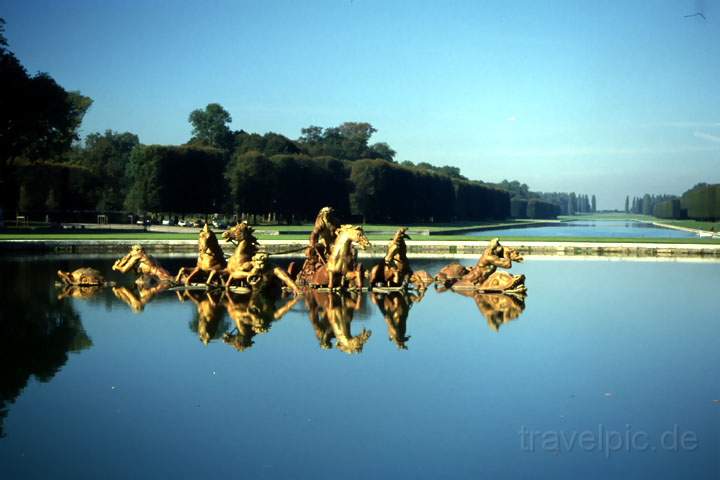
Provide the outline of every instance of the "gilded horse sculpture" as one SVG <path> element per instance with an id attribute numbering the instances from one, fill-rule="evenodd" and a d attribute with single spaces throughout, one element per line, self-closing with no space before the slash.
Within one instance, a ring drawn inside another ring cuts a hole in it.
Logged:
<path id="1" fill-rule="evenodd" d="M 184 278 L 184 284 L 188 287 L 197 274 L 202 272 L 207 274 L 206 284 L 210 285 L 215 276 L 219 276 L 226 270 L 227 264 L 223 251 L 218 242 L 217 238 L 212 230 L 211 231 L 206 223 L 204 227 L 199 233 L 198 250 L 198 256 L 197 263 L 195 268 L 181 267 L 175 279 L 178 284 Z"/>
<path id="2" fill-rule="evenodd" d="M 259 290 L 277 283 L 276 279 L 280 281 L 295 294 L 299 293 L 300 289 L 286 272 L 278 267 L 274 267 L 269 264 L 269 255 L 263 252 L 259 252 L 259 243 L 253 234 L 254 229 L 245 222 L 241 222 L 223 233 L 223 238 L 229 241 L 237 242 L 237 246 L 233 254 L 228 260 L 225 272 L 228 276 L 224 286 L 227 292 L 234 282 L 240 281 L 253 290 Z"/>
<path id="3" fill-rule="evenodd" d="M 387 253 L 383 260 L 372 268 L 369 275 L 369 282 L 371 287 L 392 288 L 405 288 L 411 284 L 415 285 L 417 289 L 423 289 L 433 282 L 432 278 L 427 272 L 423 271 L 413 272 L 410 266 L 410 262 L 407 256 L 407 250 L 406 239 L 411 239 L 407 232 L 407 227 L 399 228 L 388 246 Z"/>
<path id="4" fill-rule="evenodd" d="M 337 231 L 337 237 L 331 248 L 326 267 L 328 276 L 328 288 L 332 289 L 337 288 L 346 288 L 349 282 L 353 283 L 355 288 L 362 289 L 364 277 L 364 268 L 356 259 L 356 251 L 353 246 L 356 244 L 363 250 L 370 246 L 370 242 L 365 235 L 362 227 L 353 225 L 342 225 Z"/>
<path id="5" fill-rule="evenodd" d="M 316 273 L 326 264 L 329 252 L 336 239 L 339 223 L 335 217 L 334 210 L 332 207 L 323 207 L 316 217 L 313 228 L 309 238 L 309 243 L 305 251 L 306 258 L 299 271 L 296 263 L 292 261 L 288 267 L 288 274 L 300 283 L 321 284 L 326 284 L 328 280 L 324 278 L 325 271 L 322 278 L 316 277 Z"/>

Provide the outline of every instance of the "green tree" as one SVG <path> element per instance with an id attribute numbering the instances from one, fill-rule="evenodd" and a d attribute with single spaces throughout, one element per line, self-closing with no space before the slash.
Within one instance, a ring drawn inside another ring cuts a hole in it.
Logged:
<path id="1" fill-rule="evenodd" d="M 193 137 L 189 143 L 218 148 L 225 150 L 231 149 L 233 141 L 233 135 L 228 126 L 232 119 L 230 114 L 218 103 L 210 103 L 203 109 L 196 109 L 190 113 L 188 120 L 192 125 L 192 133 Z"/>
<path id="2" fill-rule="evenodd" d="M 27 161 L 37 161 L 53 159 L 69 151 L 72 143 L 78 139 L 77 131 L 84 115 L 92 103 L 91 99 L 76 92 L 68 92 L 55 82 L 51 76 L 45 73 L 30 76 L 15 55 L 7 48 L 8 43 L 4 35 L 4 20 L 0 19 L 0 77 L 2 84 L 0 91 L 0 198 L 1 206 L 12 209 L 18 197 L 18 182 L 13 179 L 14 173 L 13 165 L 20 159 Z"/>
<path id="3" fill-rule="evenodd" d="M 137 146 L 132 152 L 128 168 L 129 188 L 125 203 L 126 208 L 138 213 L 151 212 L 204 213 L 224 211 L 225 190 L 226 182 L 224 176 L 226 165 L 226 155 L 220 150 L 214 148 L 191 146 L 152 146 Z M 190 176 L 188 172 L 196 171 L 198 165 L 203 165 L 202 176 L 197 178 Z"/>
<path id="4" fill-rule="evenodd" d="M 380 158 L 385 160 L 389 162 L 394 162 L 394 158 L 396 153 L 387 143 L 383 142 L 379 142 L 372 145 L 370 147 L 376 158 Z"/>
<path id="5" fill-rule="evenodd" d="M 95 204 L 95 208 L 102 211 L 109 210 L 120 210 L 127 194 L 128 182 L 126 175 L 132 150 L 140 144 L 137 135 L 128 132 L 120 133 L 107 130 L 103 133 L 91 133 L 85 139 L 85 146 L 77 152 L 78 162 L 89 170 L 97 179 L 92 191 L 87 193 Z"/>
<path id="6" fill-rule="evenodd" d="M 236 214 L 246 213 L 254 216 L 253 223 L 256 223 L 258 214 L 270 213 L 272 205 L 275 172 L 272 162 L 263 155 L 257 152 L 248 152 L 248 153 L 236 155 L 228 165 L 225 174 L 229 187 L 231 202 Z"/>
<path id="7" fill-rule="evenodd" d="M 625 212 L 628 213 L 630 212 L 630 205 L 629 196 L 626 196 L 625 203 Z"/>
<path id="8" fill-rule="evenodd" d="M 596 196 L 593 193 L 591 201 L 591 210 L 594 214 L 597 210 Z"/>

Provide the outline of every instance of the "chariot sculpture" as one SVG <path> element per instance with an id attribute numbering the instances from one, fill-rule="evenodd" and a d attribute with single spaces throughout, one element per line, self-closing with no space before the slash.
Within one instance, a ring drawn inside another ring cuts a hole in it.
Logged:
<path id="1" fill-rule="evenodd" d="M 443 268 L 435 277 L 436 283 L 443 288 L 450 288 L 457 291 L 462 290 L 468 290 L 487 293 L 510 293 L 523 294 L 527 291 L 524 274 L 514 275 L 497 268 L 511 269 L 513 262 L 523 262 L 522 256 L 514 249 L 501 245 L 499 239 L 495 238 L 491 240 L 488 246 L 484 251 L 476 265 L 468 268 L 458 263 L 452 263 Z"/>

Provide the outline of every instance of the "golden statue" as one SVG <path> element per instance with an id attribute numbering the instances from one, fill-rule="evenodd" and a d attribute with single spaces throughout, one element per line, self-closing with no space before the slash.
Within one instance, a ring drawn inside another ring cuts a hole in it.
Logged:
<path id="1" fill-rule="evenodd" d="M 104 286 L 106 283 L 101 273 L 95 269 L 87 267 L 79 268 L 71 272 L 58 271 L 57 274 L 65 286 Z"/>
<path id="2" fill-rule="evenodd" d="M 296 295 L 302 292 L 300 289 L 284 270 L 278 267 L 274 267 L 268 262 L 269 257 L 267 253 L 261 252 L 255 254 L 250 261 L 236 267 L 232 270 L 227 270 L 228 278 L 225 284 L 226 291 L 230 289 L 232 283 L 239 280 L 247 289 L 262 290 L 268 288 L 273 288 L 278 286 L 276 279 L 282 283 Z"/>
<path id="3" fill-rule="evenodd" d="M 292 278 L 296 278 L 298 282 L 314 284 L 314 280 L 322 280 L 318 283 L 326 286 L 327 282 L 325 278 L 326 272 L 323 272 L 317 279 L 315 276 L 327 263 L 329 252 L 337 236 L 337 230 L 340 228 L 332 207 L 323 207 L 319 212 L 315 220 L 313 228 L 309 238 L 309 243 L 305 251 L 305 260 L 299 271 L 297 271 L 297 264 L 292 261 L 288 267 L 288 272 Z"/>
<path id="4" fill-rule="evenodd" d="M 254 234 L 254 229 L 245 221 L 239 223 L 222 233 L 222 238 L 237 245 L 232 256 L 228 259 L 227 266 L 228 272 L 240 267 L 251 260 L 254 255 L 258 252 L 260 246 Z"/>
<path id="5" fill-rule="evenodd" d="M 143 284 L 148 283 L 148 279 L 155 279 L 157 283 L 164 283 L 166 284 L 174 282 L 174 277 L 165 269 L 151 256 L 147 254 L 141 245 L 137 244 L 132 246 L 128 254 L 114 262 L 112 269 L 122 273 L 126 273 L 132 270 L 142 278 Z"/>
<path id="6" fill-rule="evenodd" d="M 407 256 L 407 246 L 404 239 L 411 239 L 407 232 L 407 228 L 403 227 L 398 230 L 389 244 L 386 255 L 383 260 L 371 269 L 369 275 L 369 283 L 371 287 L 392 288 L 407 288 L 410 284 L 414 284 L 417 288 L 424 289 L 433 282 L 432 278 L 427 272 L 423 271 L 413 272 L 410 266 L 410 262 Z"/>
<path id="7" fill-rule="evenodd" d="M 313 248 L 320 256 L 326 260 L 329 251 L 331 247 L 335 242 L 337 235 L 337 231 L 341 224 L 336 220 L 333 207 L 323 207 L 318 214 L 315 221 L 314 226 L 309 239 L 309 247 Z"/>
<path id="8" fill-rule="evenodd" d="M 223 251 L 213 231 L 209 229 L 208 224 L 206 224 L 199 234 L 198 247 L 198 256 L 197 263 L 195 268 L 181 267 L 175 279 L 176 284 L 182 281 L 188 287 L 197 274 L 202 272 L 207 274 L 205 284 L 210 285 L 215 276 L 221 276 L 227 266 Z"/>
<path id="9" fill-rule="evenodd" d="M 364 268 L 362 264 L 357 261 L 357 251 L 354 247 L 355 243 L 363 250 L 370 246 L 370 242 L 365 235 L 362 227 L 353 225 L 342 225 L 337 231 L 337 237 L 331 248 L 328 258 L 326 267 L 328 280 L 327 285 L 331 290 L 335 288 L 341 289 L 348 288 L 349 283 L 352 282 L 354 288 L 359 290 L 363 288 L 364 272 Z"/>
<path id="10" fill-rule="evenodd" d="M 501 245 L 499 239 L 495 238 L 489 244 L 475 266 L 468 268 L 458 263 L 453 263 L 443 268 L 434 279 L 446 288 L 450 287 L 454 290 L 473 290 L 488 293 L 523 293 L 527 291 L 524 275 L 513 275 L 503 271 L 497 271 L 498 267 L 508 269 L 512 267 L 512 262 L 522 262 L 523 258 L 516 250 Z"/>

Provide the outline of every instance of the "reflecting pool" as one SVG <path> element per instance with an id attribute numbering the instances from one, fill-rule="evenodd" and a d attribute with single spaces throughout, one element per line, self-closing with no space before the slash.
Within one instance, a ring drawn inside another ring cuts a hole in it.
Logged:
<path id="1" fill-rule="evenodd" d="M 463 235 L 509 237 L 517 236 L 548 237 L 599 237 L 622 238 L 692 238 L 696 237 L 695 233 L 660 227 L 647 222 L 606 220 L 578 220 L 559 223 L 555 225 L 521 228 L 489 230 L 463 233 Z"/>
<path id="2" fill-rule="evenodd" d="M 270 298 L 202 293 L 151 292 L 151 299 L 133 286 L 132 279 L 111 272 L 112 258 L 47 258 L 0 259 L 0 430 L 0 478 L 108 478 L 221 476 L 259 478 L 718 478 L 720 467 L 720 334 L 717 288 L 720 283 L 720 262 L 643 262 L 529 258 L 511 271 L 527 274 L 528 298 L 472 297 L 430 289 L 422 295 L 334 295 L 319 292 L 303 297 Z M 97 292 L 65 292 L 66 297 L 53 285 L 57 269 L 72 270 L 83 265 L 96 267 L 120 285 Z M 437 272 L 447 261 L 413 261 L 414 268 Z M 193 260 L 160 259 L 171 270 Z"/>

